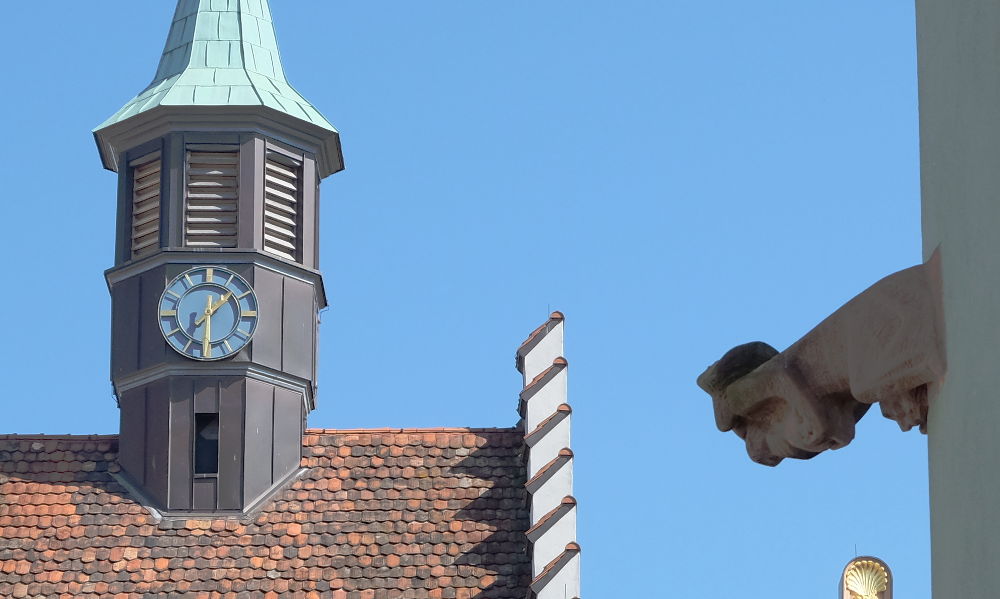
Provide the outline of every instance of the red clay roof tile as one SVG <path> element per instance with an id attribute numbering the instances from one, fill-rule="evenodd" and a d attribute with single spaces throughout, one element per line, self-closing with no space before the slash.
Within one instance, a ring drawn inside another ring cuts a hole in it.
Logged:
<path id="1" fill-rule="evenodd" d="M 569 542 L 566 546 L 564 551 L 543 568 L 542 572 L 536 577 L 532 581 L 530 585 L 533 590 L 539 590 L 545 580 L 546 581 L 567 563 L 575 555 L 581 552 L 581 548 L 576 542 Z"/>
<path id="2" fill-rule="evenodd" d="M 556 424 L 572 413 L 572 409 L 569 404 L 563 403 L 558 406 L 555 412 L 537 425 L 535 429 L 525 435 L 524 440 L 527 446 L 533 447 L 541 437 Z"/>
<path id="3" fill-rule="evenodd" d="M 552 372 L 556 370 L 559 370 L 568 366 L 568 361 L 561 357 L 558 357 L 553 360 L 553 365 L 547 368 L 534 377 L 528 384 L 527 383 L 521 393 L 527 391 L 544 379 Z"/>
<path id="4" fill-rule="evenodd" d="M 526 340 L 520 345 L 517 351 L 517 356 L 522 357 L 528 353 L 557 323 L 564 320 L 564 316 L 560 311 L 555 311 L 550 314 L 549 319 L 530 333 Z M 520 365 L 517 366 L 520 370 Z"/>
<path id="5" fill-rule="evenodd" d="M 559 449 L 558 455 L 539 469 L 533 477 L 524 483 L 525 488 L 531 493 L 535 492 L 542 481 L 546 480 L 560 468 L 564 464 L 570 460 L 573 456 L 573 452 L 568 448 Z"/>
<path id="6" fill-rule="evenodd" d="M 432 429 L 306 430 L 303 464 L 309 472 L 275 497 L 253 520 L 156 520 L 116 482 L 117 436 L 0 436 L 0 596 L 71 596 L 89 599 L 175 596 L 181 593 L 211 597 L 241 596 L 350 597 L 459 597 L 524 598 L 531 578 L 525 531 L 529 525 L 521 454 L 523 443 L 519 429 Z"/>
<path id="7" fill-rule="evenodd" d="M 568 495 L 561 500 L 560 504 L 539 519 L 537 523 L 528 529 L 525 533 L 532 542 L 537 541 L 538 531 L 547 528 L 553 519 L 560 517 L 566 512 L 576 505 L 576 501 L 574 497 Z"/>

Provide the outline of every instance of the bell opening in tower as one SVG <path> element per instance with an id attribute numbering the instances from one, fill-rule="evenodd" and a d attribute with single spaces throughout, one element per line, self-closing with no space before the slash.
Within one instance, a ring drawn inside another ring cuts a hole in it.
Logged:
<path id="1" fill-rule="evenodd" d="M 195 474 L 218 474 L 219 434 L 219 415 L 215 413 L 200 413 L 196 415 L 195 429 L 196 427 L 194 456 L 195 466 Z"/>

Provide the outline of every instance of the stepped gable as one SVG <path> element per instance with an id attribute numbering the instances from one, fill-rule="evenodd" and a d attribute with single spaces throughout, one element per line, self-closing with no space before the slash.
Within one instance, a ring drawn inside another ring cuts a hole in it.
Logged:
<path id="1" fill-rule="evenodd" d="M 519 403 L 528 479 L 523 485 L 529 496 L 531 526 L 525 533 L 530 546 L 532 569 L 529 599 L 578 599 L 580 588 L 580 547 L 576 540 L 577 503 L 573 495 L 573 452 L 571 448 L 571 430 L 572 408 L 567 401 L 568 361 L 563 356 L 564 314 L 554 311 L 547 321 L 533 331 L 517 351 L 515 363 L 524 380 Z"/>
<path id="2" fill-rule="evenodd" d="M 306 472 L 255 513 L 243 518 L 161 519 L 136 502 L 117 477 L 117 436 L 47 436 L 13 435 L 0 437 L 0 597 L 149 598 L 195 593 L 205 597 L 258 597 L 389 598 L 525 598 L 533 577 L 525 532 L 530 526 L 522 458 L 523 432 L 517 429 L 448 429 L 306 430 L 302 463 Z"/>

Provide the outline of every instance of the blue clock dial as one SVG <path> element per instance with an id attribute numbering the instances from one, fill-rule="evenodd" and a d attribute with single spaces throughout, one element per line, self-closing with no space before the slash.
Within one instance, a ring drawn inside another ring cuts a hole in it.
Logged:
<path id="1" fill-rule="evenodd" d="M 178 275 L 167 286 L 161 297 L 158 315 L 161 331 L 168 344 L 175 350 L 187 357 L 199 360 L 217 360 L 234 355 L 249 343 L 256 328 L 258 313 L 257 299 L 250 285 L 239 275 L 225 268 L 204 266 L 193 268 Z"/>

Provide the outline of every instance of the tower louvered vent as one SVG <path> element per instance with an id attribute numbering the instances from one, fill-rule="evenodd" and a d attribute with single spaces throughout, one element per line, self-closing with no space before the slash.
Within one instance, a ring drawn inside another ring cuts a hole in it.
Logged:
<path id="1" fill-rule="evenodd" d="M 276 152 L 268 152 L 265 161 L 263 245 L 264 251 L 297 261 L 300 185 L 300 163 Z"/>
<path id="2" fill-rule="evenodd" d="M 216 150 L 206 151 L 189 149 L 186 156 L 187 168 L 185 215 L 185 245 L 191 247 L 237 247 L 238 174 L 238 150 L 222 151 Z"/>
<path id="3" fill-rule="evenodd" d="M 135 259 L 156 251 L 159 247 L 160 195 L 161 158 L 157 153 L 138 159 L 132 164 L 133 176 L 131 243 L 131 258 Z"/>

